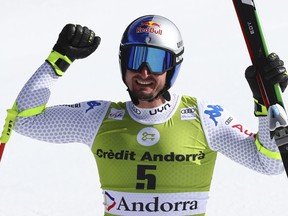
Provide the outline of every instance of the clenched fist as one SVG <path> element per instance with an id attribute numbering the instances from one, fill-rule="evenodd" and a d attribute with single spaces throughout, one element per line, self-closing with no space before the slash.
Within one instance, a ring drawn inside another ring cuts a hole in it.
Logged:
<path id="1" fill-rule="evenodd" d="M 101 40 L 99 36 L 95 36 L 95 33 L 91 30 L 86 27 L 87 26 L 82 27 L 81 25 L 67 24 L 62 30 L 60 34 L 56 44 L 54 45 L 53 50 L 58 52 L 63 55 L 68 57 L 72 62 L 76 59 L 80 59 L 84 58 L 88 56 L 95 51 L 100 43 Z"/>
<path id="2" fill-rule="evenodd" d="M 94 31 L 91 30 L 85 26 L 83 28 L 81 25 L 67 24 L 62 30 L 55 45 L 54 45 L 53 49 L 51 53 L 48 57 L 46 61 L 51 64 L 55 71 L 57 75 L 62 76 L 67 69 L 70 65 L 76 59 L 80 59 L 85 58 L 91 54 L 96 50 L 100 43 L 101 39 L 100 37 L 95 35 Z"/>

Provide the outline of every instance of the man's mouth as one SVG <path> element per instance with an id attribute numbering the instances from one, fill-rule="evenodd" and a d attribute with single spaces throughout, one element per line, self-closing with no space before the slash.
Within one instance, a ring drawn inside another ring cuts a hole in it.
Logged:
<path id="1" fill-rule="evenodd" d="M 139 85 L 147 86 L 152 85 L 153 85 L 153 82 L 151 81 L 149 81 L 137 80 L 139 79 L 135 80 L 135 82 Z"/>

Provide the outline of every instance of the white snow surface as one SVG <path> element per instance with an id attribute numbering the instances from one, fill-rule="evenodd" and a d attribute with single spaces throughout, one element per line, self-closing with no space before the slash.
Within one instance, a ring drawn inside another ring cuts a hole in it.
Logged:
<path id="1" fill-rule="evenodd" d="M 48 105 L 69 104 L 92 99 L 103 99 L 117 101 L 130 100 L 121 79 L 118 62 L 118 49 L 122 33 L 128 24 L 137 17 L 147 14 L 157 14 L 165 16 L 175 22 L 182 32 L 185 48 L 184 61 L 178 78 L 172 90 L 177 93 L 187 94 L 216 101 L 228 109 L 252 130 L 257 131 L 257 120 L 254 116 L 252 95 L 244 77 L 245 68 L 251 64 L 232 1 L 219 0 L 215 1 L 191 0 L 176 1 L 166 0 L 149 1 L 121 0 L 107 0 L 103 1 L 87 0 L 78 1 L 74 0 L 49 0 L 45 1 L 33 0 L 1 1 L 0 8 L 1 29 L 0 38 L 1 43 L 0 102 L 0 123 L 5 121 L 6 109 L 11 107 L 18 93 L 27 80 L 44 61 L 54 45 L 63 26 L 67 23 L 86 25 L 102 38 L 101 44 L 96 52 L 86 59 L 75 61 L 64 76 L 55 86 Z M 103 216 L 103 198 L 100 188 L 96 164 L 89 148 L 81 144 L 64 144 L 57 145 L 33 140 L 14 133 L 6 147 L 0 166 L 0 216 Z M 288 180 L 285 173 L 277 176 L 267 176 L 256 173 L 235 163 L 219 154 L 207 208 L 207 216 L 287 216 L 287 208 Z M 277 53 L 284 61 L 288 63 L 288 45 L 287 41 L 288 27 L 288 0 L 255 0 L 256 5 L 269 51 Z M 283 99 L 288 101 L 286 92 Z"/>

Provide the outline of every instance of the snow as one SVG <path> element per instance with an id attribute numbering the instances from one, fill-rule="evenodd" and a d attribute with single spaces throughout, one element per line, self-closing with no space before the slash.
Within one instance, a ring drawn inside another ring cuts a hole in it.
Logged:
<path id="1" fill-rule="evenodd" d="M 88 0 L 77 1 L 59 0 L 42 1 L 30 0 L 16 1 L 2 1 L 0 9 L 1 27 L 0 39 L 1 43 L 0 102 L 0 122 L 4 122 L 6 115 L 5 110 L 11 107 L 18 93 L 28 79 L 49 54 L 63 26 L 67 23 L 75 23 L 88 26 L 101 36 L 102 42 L 97 51 L 89 58 L 75 62 L 55 87 L 48 105 L 71 103 L 94 99 L 104 99 L 117 101 L 129 99 L 120 75 L 118 61 L 118 47 L 123 31 L 132 20 L 144 14 L 157 14 L 165 16 L 174 21 L 182 32 L 185 48 L 184 60 L 179 77 L 173 88 L 174 92 L 215 100 L 228 109 L 253 130 L 257 131 L 257 121 L 253 115 L 253 103 L 250 91 L 244 77 L 244 70 L 250 63 L 249 58 L 235 12 L 231 1 L 217 0 L 219 1 L 187 0 L 179 2 L 168 0 L 161 0 L 150 2 L 127 0 L 123 1 L 115 0 L 98 1 Z M 96 163 L 88 147 L 77 143 L 55 145 L 33 140 L 14 133 L 6 147 L 0 166 L 0 216 L 88 216 L 103 215 L 102 195 L 99 185 Z M 267 176 L 253 172 L 235 163 L 219 154 L 207 209 L 207 216 L 243 215 L 264 216 L 286 216 L 286 194 L 288 194 L 287 178 L 285 173 L 277 176 Z M 286 41 L 288 29 L 288 2 L 284 0 L 263 0 L 255 2 L 269 50 L 276 52 L 284 61 L 288 61 L 287 55 L 288 45 Z M 285 92 L 284 99 L 288 98 Z"/>

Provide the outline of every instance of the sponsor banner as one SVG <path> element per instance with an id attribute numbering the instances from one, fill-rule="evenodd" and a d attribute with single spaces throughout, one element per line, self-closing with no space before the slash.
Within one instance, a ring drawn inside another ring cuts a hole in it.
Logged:
<path id="1" fill-rule="evenodd" d="M 143 216 L 156 215 L 175 216 L 204 214 L 206 210 L 206 206 L 208 198 L 208 192 L 194 192 L 172 193 L 133 193 L 105 190 L 103 192 L 105 200 L 104 203 L 105 207 L 105 211 L 110 214 L 130 216 L 131 215 Z"/>

